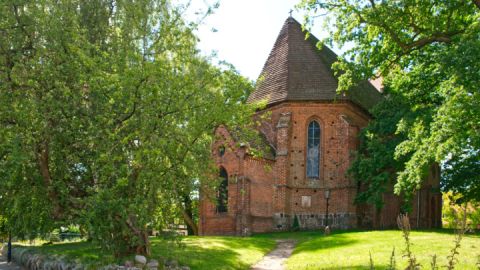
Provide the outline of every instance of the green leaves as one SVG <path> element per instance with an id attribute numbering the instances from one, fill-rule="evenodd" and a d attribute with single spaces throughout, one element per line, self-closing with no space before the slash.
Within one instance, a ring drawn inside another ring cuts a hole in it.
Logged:
<path id="1" fill-rule="evenodd" d="M 402 101 L 401 115 L 392 119 L 384 117 L 391 108 L 381 106 L 371 113 L 376 118 L 370 124 L 362 138 L 366 144 L 352 167 L 355 177 L 375 188 L 385 187 L 387 180 L 396 178 L 395 191 L 409 197 L 420 187 L 432 162 L 440 163 L 446 173 L 442 179 L 442 188 L 468 194 L 465 198 L 472 199 L 478 188 L 477 181 L 470 173 L 478 170 L 475 158 L 480 147 L 479 138 L 480 98 L 478 88 L 480 84 L 479 62 L 480 54 L 480 9 L 471 1 L 418 1 L 414 0 L 392 1 L 349 1 L 341 0 L 313 1 L 305 0 L 298 5 L 309 13 L 306 22 L 311 24 L 314 14 L 326 12 L 330 20 L 327 24 L 330 34 L 330 40 L 340 45 L 350 43 L 354 46 L 345 53 L 342 60 L 334 65 L 339 75 L 339 91 L 345 91 L 360 80 L 381 76 L 391 98 Z M 360 198 L 378 204 L 377 195 L 370 187 Z M 379 154 L 384 154 L 385 164 L 371 157 Z M 392 127 L 387 134 L 379 127 L 383 125 Z M 386 140 L 392 143 L 387 149 L 380 146 Z M 392 104 L 387 100 L 385 104 Z"/>
<path id="2" fill-rule="evenodd" d="M 220 125 L 248 125 L 255 106 L 243 104 L 252 88 L 251 82 L 242 77 L 230 66 L 214 67 L 207 58 L 200 56 L 196 47 L 193 24 L 187 24 L 182 18 L 182 9 L 167 1 L 142 0 L 138 1 L 74 0 L 60 3 L 46 0 L 33 3 L 6 3 L 0 7 L 0 31 L 4 37 L 0 41 L 0 124 L 0 179 L 2 186 L 0 190 L 0 216 L 6 217 L 9 226 L 16 236 L 35 237 L 62 225 L 77 224 L 87 229 L 90 237 L 118 256 L 131 252 L 149 253 L 148 232 L 153 229 L 161 230 L 180 216 L 179 208 L 185 197 L 193 191 L 211 170 L 210 149 L 214 129 Z"/>

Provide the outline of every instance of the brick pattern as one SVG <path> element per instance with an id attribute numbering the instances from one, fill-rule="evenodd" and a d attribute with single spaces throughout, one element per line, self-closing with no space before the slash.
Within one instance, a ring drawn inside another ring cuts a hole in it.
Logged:
<path id="1" fill-rule="evenodd" d="M 358 135 L 361 129 L 367 125 L 370 118 L 367 111 L 383 97 L 369 82 L 362 82 L 343 96 L 335 92 L 338 85 L 330 66 L 338 58 L 329 48 L 317 49 L 315 44 L 318 40 L 313 36 L 306 40 L 300 24 L 290 16 L 286 21 L 266 62 L 256 88 L 249 98 L 249 102 L 267 99 L 268 108 L 252 117 L 257 118 L 267 111 L 269 119 L 263 120 L 259 130 L 265 137 L 265 142 L 275 151 L 275 156 L 262 159 L 252 157 L 227 129 L 222 126 L 215 131 L 216 139 L 212 146 L 212 155 L 218 167 L 223 167 L 229 174 L 228 197 L 228 213 L 215 213 L 214 196 L 206 189 L 202 189 L 200 200 L 200 233 L 209 235 L 222 234 L 247 235 L 251 233 L 290 229 L 296 215 L 299 220 L 300 226 L 305 229 L 322 228 L 327 223 L 335 228 L 377 227 L 382 228 L 395 226 L 402 199 L 389 192 L 384 194 L 385 206 L 380 213 L 368 205 L 355 205 L 354 200 L 359 188 L 347 174 L 351 159 L 350 153 L 359 147 Z M 437 165 L 432 168 L 428 181 L 419 192 L 412 216 L 412 224 L 424 227 L 441 226 L 441 197 L 438 191 L 439 173 Z M 311 120 L 317 121 L 321 127 L 320 156 L 320 175 L 318 179 L 309 179 L 306 175 L 306 157 L 307 127 Z M 328 189 L 330 193 L 328 217 L 325 193 Z M 217 150 L 224 145 L 227 150 L 223 156 Z M 304 196 L 309 198 L 310 206 L 301 203 Z"/>
<path id="2" fill-rule="evenodd" d="M 275 127 L 272 132 L 265 134 L 276 150 L 275 160 L 256 158 L 248 154 L 247 150 L 234 141 L 225 127 L 219 127 L 216 131 L 216 140 L 212 147 L 212 154 L 218 167 L 225 168 L 229 176 L 229 184 L 228 213 L 219 214 L 215 212 L 215 203 L 205 194 L 201 194 L 201 204 L 200 233 L 207 235 L 248 235 L 252 233 L 285 230 L 290 230 L 294 217 L 298 217 L 301 228 L 306 229 L 324 228 L 327 220 L 325 190 L 330 190 L 328 223 L 331 227 L 345 229 L 362 227 L 373 228 L 388 228 L 396 226 L 396 217 L 400 212 L 401 198 L 390 192 L 384 193 L 385 207 L 378 213 L 373 207 L 353 204 L 357 191 L 357 187 L 354 181 L 348 177 L 347 171 L 351 161 L 350 153 L 358 147 L 358 132 L 369 122 L 369 116 L 350 102 L 333 103 L 309 102 L 287 102 L 269 108 L 270 118 L 262 127 Z M 439 183 L 439 170 L 437 165 L 432 168 L 425 185 L 419 192 L 419 201 L 413 204 L 412 225 L 422 227 L 440 227 L 441 201 L 440 194 L 435 192 Z M 319 179 L 310 179 L 306 177 L 306 158 L 307 126 L 313 119 L 321 125 L 321 171 Z M 309 196 L 310 206 L 302 205 L 303 196 Z M 226 146 L 226 153 L 221 157 L 218 150 L 219 146 Z"/>

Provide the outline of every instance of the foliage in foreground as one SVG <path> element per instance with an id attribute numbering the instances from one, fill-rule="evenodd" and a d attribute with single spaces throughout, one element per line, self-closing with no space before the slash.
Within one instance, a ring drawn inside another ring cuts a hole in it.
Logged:
<path id="1" fill-rule="evenodd" d="M 443 194 L 442 218 L 443 222 L 443 227 L 448 228 L 454 228 L 457 224 L 456 220 L 457 220 L 459 215 L 466 214 L 466 225 L 467 229 L 474 230 L 480 228 L 480 204 L 478 201 L 474 201 L 466 202 L 460 205 L 455 203 L 460 199 L 461 195 L 457 194 L 455 195 L 451 192 Z"/>
<path id="2" fill-rule="evenodd" d="M 343 0 L 302 0 L 299 7 L 307 11 L 306 21 L 308 26 L 319 15 L 327 16 L 326 27 L 331 35 L 325 42 L 335 42 L 341 46 L 348 43 L 353 45 L 333 67 L 339 74 L 339 91 L 346 91 L 360 80 L 382 77 L 385 85 L 386 103 L 396 105 L 392 107 L 385 106 L 373 114 L 378 117 L 372 121 L 363 137 L 367 144 L 358 156 L 354 171 L 360 181 L 366 181 L 371 187 L 359 199 L 381 206 L 380 192 L 374 190 L 387 188 L 393 181 L 397 195 L 401 193 L 408 200 L 421 185 L 432 163 L 443 165 L 442 190 L 462 194 L 464 200 L 480 198 L 480 180 L 478 172 L 480 165 L 480 126 L 478 120 L 480 116 L 480 72 L 480 23 L 480 2 L 463 0 L 441 1 L 430 0 L 426 1 L 408 0 L 392 1 L 370 0 L 353 1 Z M 393 119 L 382 117 L 391 114 Z"/>
<path id="3" fill-rule="evenodd" d="M 181 19 L 186 9 L 167 0 L 124 1 L 120 0 L 77 0 L 61 1 L 45 0 L 41 1 L 3 1 L 0 10 L 0 142 L 0 217 L 6 221 L 5 229 L 22 238 L 31 238 L 51 232 L 55 228 L 76 224 L 85 235 L 106 250 L 118 256 L 133 252 L 150 254 L 149 232 L 154 229 L 161 230 L 187 209 L 185 201 L 212 169 L 208 156 L 214 128 L 222 124 L 243 127 L 254 109 L 243 104 L 253 85 L 229 66 L 218 68 L 212 66 L 209 59 L 200 56 L 196 47 L 197 40 L 193 33 L 197 23 L 189 23 Z"/>

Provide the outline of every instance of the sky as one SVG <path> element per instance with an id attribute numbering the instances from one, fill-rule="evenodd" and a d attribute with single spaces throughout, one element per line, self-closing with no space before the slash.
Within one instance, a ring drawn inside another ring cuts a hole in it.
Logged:
<path id="1" fill-rule="evenodd" d="M 241 74 L 252 80 L 256 80 L 259 75 L 285 20 L 288 18 L 290 9 L 294 9 L 292 16 L 301 23 L 303 22 L 303 14 L 295 10 L 295 6 L 300 0 L 220 0 L 220 6 L 213 12 L 215 13 L 205 19 L 199 28 L 197 34 L 200 40 L 199 47 L 204 55 L 208 55 L 213 52 L 216 52 L 218 59 L 223 60 L 234 65 Z M 195 11 L 201 9 L 205 10 L 208 3 L 215 3 L 211 0 L 192 0 L 190 10 Z M 317 38 L 325 38 L 326 32 L 321 30 L 321 23 L 316 22 L 312 32 Z M 334 51 L 339 52 L 334 47 Z"/>

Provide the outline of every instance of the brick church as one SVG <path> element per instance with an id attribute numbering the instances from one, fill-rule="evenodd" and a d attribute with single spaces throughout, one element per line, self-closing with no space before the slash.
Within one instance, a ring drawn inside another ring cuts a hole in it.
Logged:
<path id="1" fill-rule="evenodd" d="M 357 149 L 359 143 L 358 136 L 361 129 L 366 126 L 371 118 L 369 110 L 383 98 L 381 92 L 369 82 L 363 82 L 347 93 L 340 95 L 336 93 L 338 83 L 330 66 L 337 60 L 337 55 L 325 46 L 320 51 L 316 47 L 317 39 L 311 35 L 307 40 L 300 23 L 291 17 L 285 21 L 261 74 L 261 79 L 248 102 L 266 101 L 268 106 L 257 114 L 268 114 L 268 119 L 263 121 L 259 129 L 265 146 L 271 153 L 260 157 L 252 155 L 247 144 L 242 142 L 226 127 L 220 127 L 215 131 L 217 140 L 213 144 L 212 153 L 219 170 L 221 182 L 216 192 L 201 192 L 199 229 L 200 235 L 247 235 L 260 232 L 282 231 L 292 229 L 295 219 L 301 229 L 321 229 L 326 225 L 338 229 L 363 228 L 386 228 L 396 226 L 396 218 L 400 211 L 401 199 L 393 194 L 393 190 L 384 194 L 385 207 L 378 212 L 373 206 L 353 204 L 360 186 L 346 174 L 352 158 L 351 153 Z M 413 203 L 413 211 L 410 215 L 412 227 L 441 227 L 441 195 L 438 190 L 440 172 L 438 166 L 432 166 L 424 185 L 417 193 Z"/>

